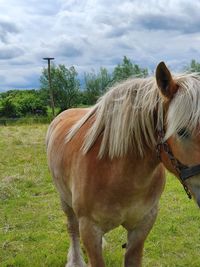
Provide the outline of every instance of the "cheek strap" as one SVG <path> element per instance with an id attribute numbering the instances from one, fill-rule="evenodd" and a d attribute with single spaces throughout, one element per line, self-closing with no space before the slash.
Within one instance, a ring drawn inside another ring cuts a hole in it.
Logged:
<path id="1" fill-rule="evenodd" d="M 184 168 L 181 168 L 180 171 L 180 177 L 182 181 L 184 181 L 193 176 L 200 174 L 200 163 L 199 165 L 195 165 L 190 167 L 184 166 Z"/>
<path id="2" fill-rule="evenodd" d="M 166 141 L 163 141 L 164 133 L 162 130 L 158 132 L 158 142 L 156 148 L 157 154 L 159 159 L 162 161 L 161 155 L 161 151 L 164 151 L 167 155 L 167 156 L 171 163 L 174 169 L 177 173 L 184 188 L 190 200 L 192 197 L 192 196 L 189 190 L 189 189 L 185 183 L 185 180 L 200 173 L 200 165 L 197 165 L 189 167 L 183 164 L 177 159 L 175 157 L 173 154 L 169 145 Z"/>

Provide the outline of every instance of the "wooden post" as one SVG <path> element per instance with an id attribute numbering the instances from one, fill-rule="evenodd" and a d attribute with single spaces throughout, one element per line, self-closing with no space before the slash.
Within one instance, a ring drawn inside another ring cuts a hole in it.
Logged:
<path id="1" fill-rule="evenodd" d="M 54 98 L 52 85 L 51 80 L 51 65 L 50 67 L 51 60 L 54 60 L 54 58 L 47 57 L 42 59 L 47 60 L 48 64 L 48 73 L 49 89 L 50 99 L 51 103 L 52 113 L 53 117 L 55 117 L 55 111 Z"/>

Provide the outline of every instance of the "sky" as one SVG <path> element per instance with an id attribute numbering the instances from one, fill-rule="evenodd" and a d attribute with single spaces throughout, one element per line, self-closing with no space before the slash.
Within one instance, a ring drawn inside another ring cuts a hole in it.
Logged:
<path id="1" fill-rule="evenodd" d="M 147 67 L 152 75 L 158 63 L 163 60 L 173 72 L 182 72 L 193 58 L 200 62 L 200 0 L 194 0 L 89 0 L 0 0 L 0 92 L 11 89 L 36 88 L 40 86 L 39 80 L 42 70 L 47 64 L 42 57 L 55 57 L 54 64 L 64 64 L 68 67 L 73 65 L 81 76 L 85 72 L 98 71 L 100 67 L 107 67 L 110 71 L 119 63 L 125 55 L 142 67 Z"/>

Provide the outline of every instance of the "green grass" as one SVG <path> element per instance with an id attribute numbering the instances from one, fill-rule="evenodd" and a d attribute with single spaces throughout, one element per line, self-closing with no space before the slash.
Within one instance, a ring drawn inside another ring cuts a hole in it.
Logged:
<path id="1" fill-rule="evenodd" d="M 49 124 L 51 122 L 52 118 L 52 116 L 51 115 L 45 116 L 40 116 L 34 115 L 36 116 L 31 115 L 27 115 L 27 116 L 20 118 L 11 118 L 1 117 L 0 120 L 0 126 L 4 125 L 11 126 L 24 125 L 41 124 Z"/>
<path id="2" fill-rule="evenodd" d="M 0 127 L 0 241 L 0 267 L 51 267 L 59 267 L 64 266 L 69 242 L 66 232 L 65 225 L 65 217 L 60 208 L 59 200 L 47 168 L 44 142 L 47 125 L 37 124 L 32 125 L 4 126 Z M 145 244 L 144 258 L 143 262 L 145 267 L 186 267 L 200 267 L 200 257 L 199 253 L 200 247 L 200 230 L 199 226 L 200 218 L 199 210 L 193 202 L 188 200 L 186 195 L 178 181 L 168 174 L 167 185 L 161 200 L 159 215 L 155 225 Z M 126 242 L 126 232 L 120 227 L 106 235 L 107 245 L 104 251 L 107 267 L 121 267 L 124 251 L 120 246 Z"/>

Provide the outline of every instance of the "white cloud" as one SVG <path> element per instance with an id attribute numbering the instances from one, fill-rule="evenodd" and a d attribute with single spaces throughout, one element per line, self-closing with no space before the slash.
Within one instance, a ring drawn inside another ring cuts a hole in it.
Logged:
<path id="1" fill-rule="evenodd" d="M 172 69 L 180 71 L 192 58 L 199 59 L 200 25 L 200 19 L 199 15 L 200 7 L 200 1 L 172 0 L 126 0 L 122 1 L 100 0 L 42 0 L 1 0 L 0 31 L 0 91 L 11 87 L 20 88 L 24 87 L 31 88 L 37 86 L 42 67 L 47 64 L 41 59 L 46 56 L 54 56 L 56 64 L 64 63 L 68 66 L 75 65 L 80 72 L 87 71 L 104 66 L 112 69 L 125 55 L 143 66 L 153 69 L 160 60 L 165 60 Z"/>

